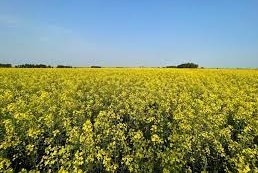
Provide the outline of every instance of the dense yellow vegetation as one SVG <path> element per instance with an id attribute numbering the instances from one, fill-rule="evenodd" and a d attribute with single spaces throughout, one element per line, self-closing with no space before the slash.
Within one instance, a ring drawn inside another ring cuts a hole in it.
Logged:
<path id="1" fill-rule="evenodd" d="M 201 69 L 197 70 L 177 69 L 133 69 L 115 68 L 113 69 L 0 69 L 0 172 L 36 171 L 47 172 L 185 172 L 217 171 L 222 172 L 258 172 L 258 70 L 215 70 Z"/>

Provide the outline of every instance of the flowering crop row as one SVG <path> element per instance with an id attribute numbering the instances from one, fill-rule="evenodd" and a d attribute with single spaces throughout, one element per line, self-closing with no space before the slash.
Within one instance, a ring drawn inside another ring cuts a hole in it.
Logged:
<path id="1" fill-rule="evenodd" d="M 258 172 L 258 71 L 252 70 L 219 70 L 153 69 L 104 69 L 0 69 L 0 172 L 121 172 L 206 172 Z"/>

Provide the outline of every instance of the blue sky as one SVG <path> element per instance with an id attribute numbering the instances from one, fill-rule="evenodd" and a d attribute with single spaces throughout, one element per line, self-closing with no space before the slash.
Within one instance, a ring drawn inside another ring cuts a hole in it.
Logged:
<path id="1" fill-rule="evenodd" d="M 258 67 L 258 0 L 216 0 L 211 1 L 203 0 L 88 0 L 46 0 L 42 1 L 30 0 L 0 0 L 0 63 L 9 63 L 16 64 L 27 63 L 64 64 L 78 66 L 100 65 L 105 66 L 157 66 L 174 65 L 191 61 L 206 67 Z"/>

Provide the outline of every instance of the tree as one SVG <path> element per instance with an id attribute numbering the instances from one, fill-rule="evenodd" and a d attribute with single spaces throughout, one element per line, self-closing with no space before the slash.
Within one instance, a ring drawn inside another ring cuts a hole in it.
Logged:
<path id="1" fill-rule="evenodd" d="M 0 64 L 0 68 L 11 68 L 13 66 L 10 64 Z"/>
<path id="2" fill-rule="evenodd" d="M 181 64 L 176 67 L 178 68 L 198 68 L 198 64 L 190 63 L 183 63 L 185 64 Z"/>
<path id="3" fill-rule="evenodd" d="M 91 68 L 101 68 L 101 66 L 91 66 Z"/>
<path id="4" fill-rule="evenodd" d="M 61 65 L 57 65 L 57 68 L 72 68 L 72 66 Z"/>
<path id="5" fill-rule="evenodd" d="M 40 64 L 23 64 L 21 65 L 16 65 L 15 68 L 51 68 L 51 66 L 50 65 Z"/>

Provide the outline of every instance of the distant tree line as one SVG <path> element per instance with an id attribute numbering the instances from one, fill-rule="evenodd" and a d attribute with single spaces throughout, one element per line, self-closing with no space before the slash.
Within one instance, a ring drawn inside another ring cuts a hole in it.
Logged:
<path id="1" fill-rule="evenodd" d="M 101 66 L 91 66 L 91 68 L 101 68 Z"/>
<path id="2" fill-rule="evenodd" d="M 198 68 L 198 64 L 190 63 L 184 63 L 176 66 L 170 65 L 172 66 L 166 66 L 166 68 Z"/>
<path id="3" fill-rule="evenodd" d="M 166 66 L 166 68 L 177 68 L 177 66 L 176 66 L 170 65 L 172 66 Z"/>
<path id="4" fill-rule="evenodd" d="M 178 68 L 198 68 L 198 64 L 190 63 L 183 63 L 185 64 L 181 64 L 176 67 Z"/>
<path id="5" fill-rule="evenodd" d="M 16 65 L 13 67 L 18 68 L 54 68 L 53 66 L 42 64 L 22 64 L 20 65 Z M 185 63 L 183 64 L 182 64 L 175 66 L 173 65 L 167 66 L 164 68 L 198 68 L 198 64 L 190 63 Z M 1 64 L 0 62 L 0 68 L 11 68 L 12 66 L 12 64 Z M 73 68 L 72 66 L 64 65 L 57 65 L 56 68 Z M 90 66 L 90 68 L 102 68 L 101 66 L 93 65 L 94 66 Z"/>
<path id="6" fill-rule="evenodd" d="M 72 68 L 72 66 L 61 65 L 57 65 L 57 68 Z"/>
<path id="7" fill-rule="evenodd" d="M 0 68 L 11 68 L 12 66 L 12 64 L 0 64 Z"/>
<path id="8" fill-rule="evenodd" d="M 15 68 L 54 68 L 52 66 L 43 64 L 23 64 L 19 65 L 16 65 Z"/>
<path id="9" fill-rule="evenodd" d="M 0 62 L 0 68 L 13 68 L 11 67 L 20 68 L 54 68 L 54 66 L 47 65 L 43 64 L 23 64 L 12 66 L 12 64 L 1 64 Z M 56 68 L 72 68 L 72 66 L 62 65 L 57 65 Z"/>

